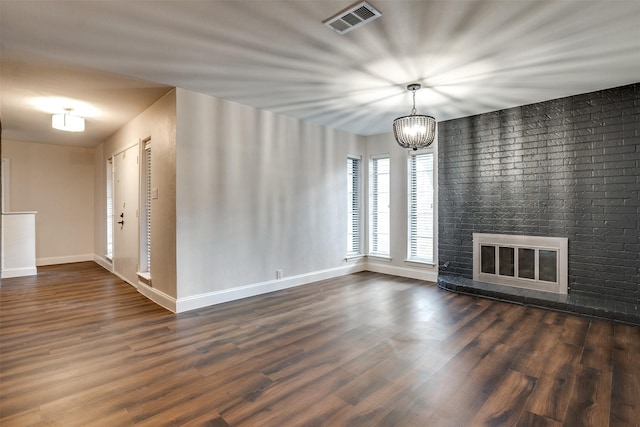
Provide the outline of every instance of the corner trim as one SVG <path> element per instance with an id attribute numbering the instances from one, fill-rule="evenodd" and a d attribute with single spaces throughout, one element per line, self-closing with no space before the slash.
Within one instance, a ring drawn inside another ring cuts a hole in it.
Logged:
<path id="1" fill-rule="evenodd" d="M 177 308 L 177 300 L 161 291 L 150 286 L 141 281 L 138 281 L 137 288 L 138 292 L 145 296 L 147 298 L 166 309 L 174 313 L 177 313 L 176 306 Z"/>
<path id="2" fill-rule="evenodd" d="M 93 261 L 108 271 L 112 273 L 113 273 L 113 267 L 111 262 L 107 259 L 103 257 L 94 254 L 93 257 Z"/>

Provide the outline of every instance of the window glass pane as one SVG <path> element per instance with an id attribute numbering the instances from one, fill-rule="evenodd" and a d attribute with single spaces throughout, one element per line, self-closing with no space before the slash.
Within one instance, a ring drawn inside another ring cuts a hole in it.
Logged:
<path id="1" fill-rule="evenodd" d="M 107 162 L 106 175 L 106 219 L 107 223 L 106 236 L 106 255 L 110 260 L 113 256 L 113 172 L 113 160 L 109 159 Z"/>
<path id="2" fill-rule="evenodd" d="M 409 160 L 409 202 L 408 259 L 426 262 L 434 262 L 434 256 L 433 240 L 434 234 L 434 213 L 433 156 L 433 153 L 411 154 Z"/>
<path id="3" fill-rule="evenodd" d="M 539 250 L 539 280 L 551 282 L 557 282 L 557 252 L 553 250 Z"/>
<path id="4" fill-rule="evenodd" d="M 347 254 L 354 255 L 360 253 L 360 159 L 349 157 L 347 160 L 347 235 Z"/>
<path id="5" fill-rule="evenodd" d="M 509 276 L 514 277 L 514 272 L 515 252 L 514 248 L 508 247 L 499 247 L 499 275 Z"/>
<path id="6" fill-rule="evenodd" d="M 495 274 L 495 246 L 489 246 L 481 245 L 481 269 L 482 273 Z"/>
<path id="7" fill-rule="evenodd" d="M 370 164 L 369 186 L 370 190 L 369 199 L 369 229 L 370 253 L 373 254 L 389 256 L 390 250 L 390 188 L 390 158 L 373 158 Z"/>
<path id="8" fill-rule="evenodd" d="M 143 254 L 141 266 L 143 271 L 150 272 L 151 256 L 151 216 L 152 198 L 151 175 L 152 171 L 151 158 L 151 144 L 147 141 L 144 151 L 144 189 L 143 189 L 145 198 L 144 215 L 144 241 Z"/>
<path id="9" fill-rule="evenodd" d="M 0 180 L 1 184 L 1 212 L 10 212 L 9 199 L 9 191 L 10 187 L 9 183 L 10 175 L 9 167 L 10 161 L 9 159 L 0 159 L 1 169 L 1 176 Z"/>
<path id="10" fill-rule="evenodd" d="M 523 278 L 531 279 L 535 279 L 535 249 L 530 249 L 518 248 L 518 277 Z"/>

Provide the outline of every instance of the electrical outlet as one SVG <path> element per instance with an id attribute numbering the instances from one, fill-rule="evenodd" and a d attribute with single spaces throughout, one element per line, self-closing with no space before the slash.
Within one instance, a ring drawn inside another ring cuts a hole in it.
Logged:
<path id="1" fill-rule="evenodd" d="M 283 275 L 283 270 L 281 269 L 277 269 L 276 272 L 276 279 L 282 279 Z"/>

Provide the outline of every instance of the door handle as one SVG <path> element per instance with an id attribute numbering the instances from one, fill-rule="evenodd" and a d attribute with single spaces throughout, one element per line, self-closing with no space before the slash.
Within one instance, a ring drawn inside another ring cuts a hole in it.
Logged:
<path id="1" fill-rule="evenodd" d="M 124 225 L 124 219 L 123 221 L 124 215 L 124 213 L 121 213 L 120 215 L 120 219 L 121 217 L 122 219 L 123 220 L 116 222 L 122 226 Z"/>

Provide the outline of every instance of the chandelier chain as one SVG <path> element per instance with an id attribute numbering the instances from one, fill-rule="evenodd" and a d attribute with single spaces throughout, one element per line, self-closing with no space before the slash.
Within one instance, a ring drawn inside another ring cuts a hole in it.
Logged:
<path id="1" fill-rule="evenodd" d="M 413 106 L 411 111 L 411 115 L 415 115 L 417 114 L 416 105 L 415 107 L 416 101 L 415 102 L 416 94 L 416 90 L 414 90 L 412 91 L 413 99 Z"/>

